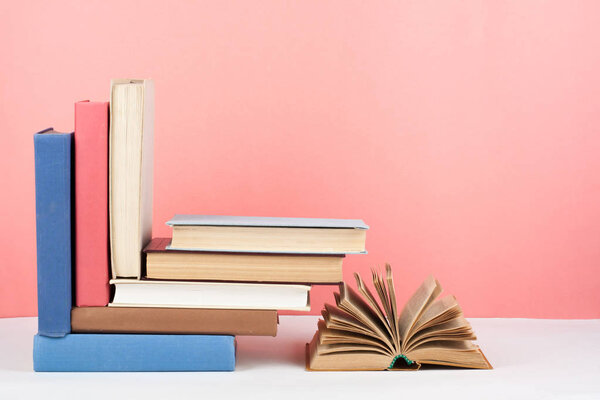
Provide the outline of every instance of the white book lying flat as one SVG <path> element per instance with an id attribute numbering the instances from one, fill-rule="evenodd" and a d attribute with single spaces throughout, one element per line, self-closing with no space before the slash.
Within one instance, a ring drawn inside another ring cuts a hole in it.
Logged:
<path id="1" fill-rule="evenodd" d="M 125 307 L 159 307 L 192 308 L 235 309 L 295 310 L 302 311 L 310 311 L 309 293 L 310 285 L 234 283 L 206 282 L 142 281 L 130 279 L 116 279 L 109 282 L 115 286 L 114 300 L 108 306 Z"/>

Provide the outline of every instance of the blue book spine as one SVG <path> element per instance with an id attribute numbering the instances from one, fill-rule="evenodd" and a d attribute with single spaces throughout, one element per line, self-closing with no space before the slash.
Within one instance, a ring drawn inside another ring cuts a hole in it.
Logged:
<path id="1" fill-rule="evenodd" d="M 50 128 L 34 134 L 35 173 L 36 213 L 37 267 L 38 315 L 38 334 L 53 337 L 61 337 L 70 332 L 70 316 L 72 300 L 72 280 L 71 215 L 72 147 L 73 135 L 55 132 Z"/>
<path id="2" fill-rule="evenodd" d="M 98 372 L 173 371 L 233 371 L 235 367 L 235 342 L 233 336 L 213 335 L 161 335 L 139 334 L 70 334 L 60 338 L 50 338 L 38 335 L 34 336 L 33 362 L 35 372 Z"/>

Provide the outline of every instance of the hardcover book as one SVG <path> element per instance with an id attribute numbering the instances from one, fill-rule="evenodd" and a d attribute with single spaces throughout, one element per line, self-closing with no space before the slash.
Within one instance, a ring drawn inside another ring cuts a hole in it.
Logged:
<path id="1" fill-rule="evenodd" d="M 34 135 L 36 218 L 37 271 L 38 315 L 38 331 L 40 335 L 60 337 L 70 332 L 70 313 L 72 301 L 72 228 L 71 224 L 72 214 L 71 200 L 72 172 L 72 151 L 73 133 L 57 133 L 51 127 Z"/>
<path id="2" fill-rule="evenodd" d="M 176 215 L 166 224 L 173 227 L 172 241 L 167 249 L 182 250 L 193 250 L 235 252 L 286 253 L 331 254 L 365 253 L 366 231 L 369 227 L 361 220 L 301 218 L 253 217 L 196 215 Z"/>
<path id="3" fill-rule="evenodd" d="M 336 306 L 326 304 L 322 313 L 323 319 L 318 321 L 318 330 L 313 339 L 307 346 L 307 370 L 414 370 L 420 368 L 421 364 L 430 364 L 469 368 L 488 369 L 492 368 L 478 346 L 472 343 L 476 337 L 468 321 L 463 317 L 463 313 L 453 295 L 437 299 L 441 292 L 441 285 L 432 277 L 427 278 L 409 300 L 401 311 L 397 307 L 391 268 L 387 264 L 385 277 L 373 271 L 372 280 L 378 299 L 365 284 L 359 275 L 355 273 L 358 293 L 345 283 L 340 285 L 340 292 L 335 294 Z"/>
<path id="4" fill-rule="evenodd" d="M 108 211 L 108 102 L 95 102 L 84 101 L 75 103 L 75 131 L 74 135 L 75 181 L 74 189 L 75 213 L 75 301 L 77 306 L 106 306 L 109 301 L 109 254 Z"/>
<path id="5" fill-rule="evenodd" d="M 71 313 L 71 330 L 75 333 L 142 333 L 165 334 L 208 334 L 258 336 L 276 336 L 278 321 L 277 311 L 271 310 L 206 309 L 186 308 L 178 308 L 82 307 L 75 307 Z"/>
<path id="6" fill-rule="evenodd" d="M 177 335 L 97 334 L 70 334 L 60 338 L 50 338 L 38 335 L 34 336 L 33 360 L 34 370 L 40 372 L 107 372 L 166 371 L 233 371 L 235 367 L 235 344 L 233 336 L 211 335 Z"/>
<path id="7" fill-rule="evenodd" d="M 144 250 L 146 254 L 146 277 L 150 279 L 179 280 L 192 280 L 258 282 L 318 283 L 338 283 L 342 281 L 342 263 L 344 255 L 273 254 L 249 253 L 235 253 L 188 251 L 166 250 L 167 245 L 171 242 L 171 238 L 154 238 Z"/>
<path id="8" fill-rule="evenodd" d="M 112 278 L 123 277 L 141 278 L 142 250 L 151 239 L 152 227 L 153 183 L 154 99 L 154 86 L 152 80 L 112 80 L 111 87 L 109 148 L 109 209 Z"/>
<path id="9" fill-rule="evenodd" d="M 310 310 L 309 296 L 310 286 L 306 285 L 287 284 L 262 284 L 240 283 L 163 281 L 120 279 L 110 281 L 115 287 L 115 292 L 113 300 L 108 306 L 124 307 L 193 308 L 236 309 L 288 310 L 306 311 Z"/>

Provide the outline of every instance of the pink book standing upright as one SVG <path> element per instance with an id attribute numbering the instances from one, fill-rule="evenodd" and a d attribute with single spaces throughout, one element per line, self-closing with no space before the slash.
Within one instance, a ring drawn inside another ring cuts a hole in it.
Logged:
<path id="1" fill-rule="evenodd" d="M 84 101 L 75 103 L 75 132 L 74 136 L 75 182 L 75 305 L 80 306 L 107 306 L 109 299 L 109 248 L 108 213 L 108 102 L 95 102 Z"/>

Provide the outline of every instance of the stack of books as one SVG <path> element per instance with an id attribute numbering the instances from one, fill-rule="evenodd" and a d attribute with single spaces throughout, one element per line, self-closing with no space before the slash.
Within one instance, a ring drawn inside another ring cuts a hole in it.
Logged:
<path id="1" fill-rule="evenodd" d="M 34 370 L 41 371 L 230 371 L 235 368 L 235 335 L 276 336 L 279 310 L 310 310 L 309 292 L 312 284 L 338 283 L 342 281 L 342 264 L 345 254 L 365 252 L 366 226 L 361 220 L 175 215 L 167 224 L 173 227 L 172 238 L 152 238 L 153 146 L 154 87 L 151 80 L 114 80 L 111 85 L 110 102 L 79 102 L 75 104 L 75 133 L 58 133 L 51 128 L 34 134 L 38 271 L 38 333 L 34 338 Z"/>

